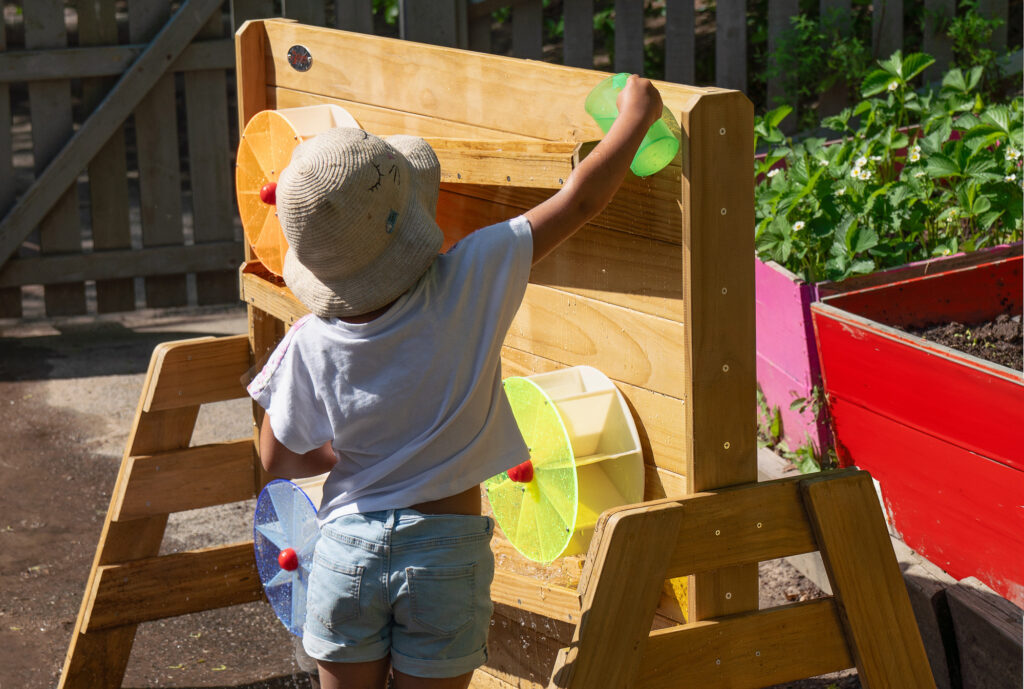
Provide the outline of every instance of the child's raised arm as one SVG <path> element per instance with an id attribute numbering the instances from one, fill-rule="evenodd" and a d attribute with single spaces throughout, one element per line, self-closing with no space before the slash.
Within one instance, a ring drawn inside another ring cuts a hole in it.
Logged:
<path id="1" fill-rule="evenodd" d="M 525 213 L 531 225 L 533 238 L 533 263 L 536 263 L 606 207 L 618 189 L 645 133 L 662 114 L 662 101 L 659 93 L 649 80 L 631 74 L 616 103 L 620 114 L 604 138 L 573 172 L 562 189 L 552 197 Z"/>

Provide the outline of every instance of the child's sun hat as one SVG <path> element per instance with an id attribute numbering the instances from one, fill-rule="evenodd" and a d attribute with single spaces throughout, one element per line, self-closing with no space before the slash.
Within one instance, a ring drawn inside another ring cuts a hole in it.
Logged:
<path id="1" fill-rule="evenodd" d="M 328 130 L 298 145 L 280 177 L 276 193 L 279 219 L 289 245 L 283 264 L 283 277 L 295 296 L 316 315 L 325 318 L 361 315 L 387 305 L 413 286 L 430 266 L 442 246 L 443 235 L 434 218 L 440 179 L 440 163 L 430 146 L 421 138 L 401 135 L 381 139 L 359 128 L 343 127 Z"/>

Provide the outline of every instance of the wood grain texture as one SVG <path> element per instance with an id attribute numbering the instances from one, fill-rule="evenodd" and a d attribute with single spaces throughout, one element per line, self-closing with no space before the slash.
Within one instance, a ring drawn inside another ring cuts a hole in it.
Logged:
<path id="1" fill-rule="evenodd" d="M 221 546 L 138 560 L 122 564 L 100 567 L 93 583 L 93 590 L 87 598 L 90 604 L 85 611 L 84 629 L 86 633 L 227 606 L 263 599 L 263 591 L 253 555 L 253 543 L 249 541 L 227 546 Z"/>
<path id="2" fill-rule="evenodd" d="M 864 472 L 852 472 L 838 479 L 826 475 L 802 480 L 801 490 L 835 597 L 843 625 L 862 683 L 874 689 L 916 687 L 934 689 L 935 685 L 906 590 L 893 550 L 870 475 Z"/>
<path id="3" fill-rule="evenodd" d="M 157 411 L 240 398 L 247 395 L 239 379 L 250 367 L 249 340 L 244 334 L 217 338 L 206 337 L 159 344 L 153 354 L 162 370 L 158 381 L 148 389 L 144 402 L 144 410 Z"/>

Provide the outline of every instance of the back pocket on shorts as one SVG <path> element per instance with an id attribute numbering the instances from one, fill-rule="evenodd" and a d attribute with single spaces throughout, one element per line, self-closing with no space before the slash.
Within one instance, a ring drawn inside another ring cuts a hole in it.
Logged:
<path id="1" fill-rule="evenodd" d="M 315 556 L 307 594 L 307 615 L 312 616 L 326 628 L 332 631 L 360 615 L 360 592 L 364 566 L 331 562 L 319 556 Z"/>
<path id="2" fill-rule="evenodd" d="M 410 595 L 410 610 L 413 621 L 425 631 L 442 636 L 454 636 L 472 623 L 475 615 L 475 564 L 456 567 L 406 567 L 406 574 Z"/>

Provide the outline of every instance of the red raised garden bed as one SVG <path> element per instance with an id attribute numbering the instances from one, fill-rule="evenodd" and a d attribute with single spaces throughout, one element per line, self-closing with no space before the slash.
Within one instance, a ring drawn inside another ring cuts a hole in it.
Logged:
<path id="1" fill-rule="evenodd" d="M 893 527 L 910 546 L 958 579 L 973 575 L 1017 605 L 1024 607 L 1024 374 L 912 335 L 905 330 L 953 321 L 970 324 L 986 323 L 1001 314 L 1022 314 L 1022 258 L 1019 251 L 1013 257 L 832 296 L 812 305 L 812 316 L 840 464 L 866 468 L 879 482 L 883 499 Z"/>

